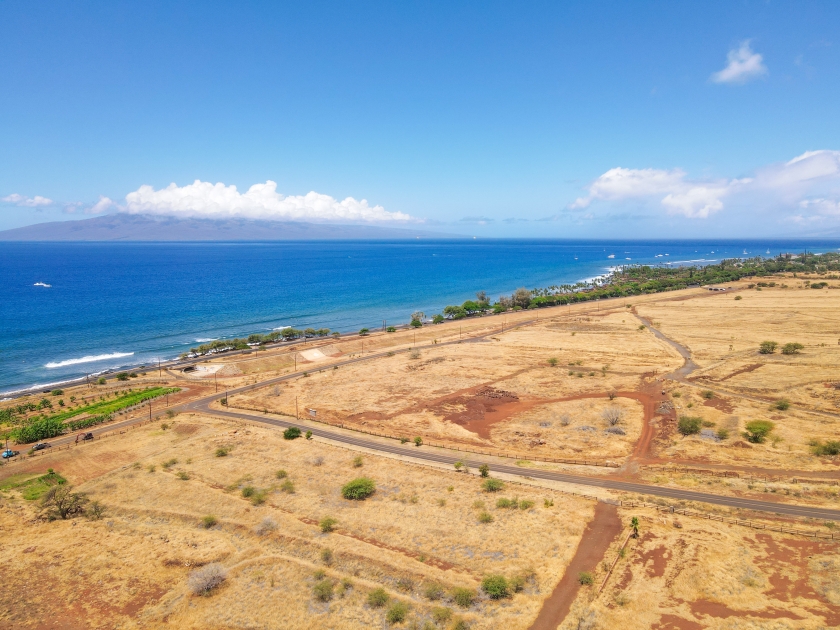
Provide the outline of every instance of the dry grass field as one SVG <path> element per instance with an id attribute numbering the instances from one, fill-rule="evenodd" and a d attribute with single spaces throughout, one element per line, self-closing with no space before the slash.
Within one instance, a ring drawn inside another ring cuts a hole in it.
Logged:
<path id="1" fill-rule="evenodd" d="M 12 628 L 400 628 L 422 629 L 545 628 L 546 610 L 567 610 L 561 629 L 840 628 L 840 573 L 835 544 L 688 517 L 598 503 L 561 492 L 581 487 L 511 484 L 491 494 L 478 476 L 341 447 L 318 440 L 284 440 L 280 430 L 185 412 L 117 435 L 0 467 L 0 540 L 6 561 L 0 582 L 0 620 Z M 840 291 L 807 289 L 799 278 L 779 278 L 776 287 L 747 288 L 747 283 L 731 283 L 732 292 L 713 293 L 701 288 L 588 305 L 529 311 L 362 337 L 354 336 L 206 360 L 198 372 L 149 373 L 127 383 L 66 389 L 62 399 L 106 399 L 115 392 L 163 382 L 181 387 L 171 406 L 205 396 L 247 384 L 259 387 L 228 396 L 228 408 L 310 418 L 310 408 L 321 423 L 521 458 L 521 467 L 558 467 L 539 458 L 606 460 L 622 465 L 596 471 L 661 486 L 837 509 L 840 499 L 840 457 L 814 455 L 810 442 L 840 439 Z M 39 498 L 59 478 L 105 508 L 101 518 L 46 519 Z M 358 476 L 373 478 L 377 491 L 363 502 L 342 498 L 341 487 Z M 480 586 L 488 575 L 503 575 L 515 585 L 509 597 L 493 600 Z M 698 367 L 686 377 L 671 377 L 684 361 L 670 340 L 687 348 Z M 750 442 L 744 432 L 755 419 L 774 423 L 764 440 Z M 693 417 L 702 433 L 684 436 L 677 430 L 680 417 Z M 278 384 L 260 382 L 292 373 L 296 364 L 304 374 Z M 640 538 L 627 538 L 632 517 L 640 518 Z M 758 353 L 762 341 L 778 342 L 774 353 Z M 784 343 L 802 344 L 792 355 L 779 352 Z M 834 524 L 811 521 L 797 526 L 826 529 Z M 579 570 L 592 575 L 592 585 L 579 585 Z M 713 476 L 722 470 L 740 471 L 741 478 Z M 220 584 L 202 594 L 199 581 L 208 585 L 216 576 Z M 596 474 L 595 468 L 565 466 L 582 474 Z M 340 361 L 383 355 L 339 367 Z M 599 488 L 601 498 L 622 496 Z M 648 320 L 664 339 L 642 325 Z"/>

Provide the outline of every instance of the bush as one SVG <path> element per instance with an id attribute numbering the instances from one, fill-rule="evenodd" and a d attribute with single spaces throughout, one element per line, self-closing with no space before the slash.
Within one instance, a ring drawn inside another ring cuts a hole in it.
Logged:
<path id="1" fill-rule="evenodd" d="M 709 400 L 715 398 L 715 393 L 710 390 L 706 390 L 701 393 L 701 396 L 705 399 Z"/>
<path id="2" fill-rule="evenodd" d="M 457 461 L 453 464 L 455 469 L 455 470 L 460 472 L 464 465 L 463 461 L 458 460 L 460 461 Z"/>
<path id="3" fill-rule="evenodd" d="M 375 482 L 369 478 L 363 477 L 352 480 L 342 487 L 342 495 L 345 499 L 354 500 L 364 500 L 375 492 Z"/>
<path id="4" fill-rule="evenodd" d="M 762 341 L 759 348 L 759 353 L 764 354 L 770 354 L 774 353 L 778 345 L 776 341 Z"/>
<path id="5" fill-rule="evenodd" d="M 51 394 L 54 396 L 59 396 L 63 395 L 64 391 L 61 389 L 55 389 L 51 391 Z"/>
<path id="6" fill-rule="evenodd" d="M 45 492 L 41 498 L 41 506 L 44 513 L 48 520 L 66 519 L 84 514 L 88 499 L 84 494 L 80 493 L 72 492 L 72 487 L 68 484 L 59 484 L 51 487 Z"/>
<path id="7" fill-rule="evenodd" d="M 126 372 L 121 372 L 117 374 L 116 375 L 116 379 L 119 381 L 127 381 L 129 378 L 129 374 Z"/>
<path id="8" fill-rule="evenodd" d="M 733 299 L 737 300 L 741 300 L 743 299 L 742 296 L 738 295 Z"/>
<path id="9" fill-rule="evenodd" d="M 97 380 L 97 384 L 102 385 L 106 384 L 106 380 L 105 377 L 101 377 Z"/>
<path id="10" fill-rule="evenodd" d="M 417 447 L 421 446 L 423 443 L 423 441 L 421 437 L 417 436 L 415 437 L 414 437 L 413 441 Z"/>
<path id="11" fill-rule="evenodd" d="M 431 612 L 432 613 L 432 617 L 437 624 L 442 624 L 450 620 L 452 616 L 452 610 L 446 607 L 434 607 Z"/>
<path id="12" fill-rule="evenodd" d="M 790 406 L 790 401 L 786 399 L 782 398 L 774 403 L 773 407 L 778 410 L 783 411 L 788 410 Z"/>
<path id="13" fill-rule="evenodd" d="M 501 509 L 514 508 L 514 509 L 518 507 L 518 501 L 515 499 L 499 498 L 496 503 L 496 507 Z"/>
<path id="14" fill-rule="evenodd" d="M 763 443 L 768 435 L 774 428 L 774 423 L 766 420 L 755 420 L 746 424 L 744 436 L 749 442 L 756 443 Z"/>
<path id="15" fill-rule="evenodd" d="M 527 510 L 533 507 L 534 505 L 534 501 L 530 500 L 522 500 L 520 501 L 519 502 L 519 509 L 522 510 Z"/>
<path id="16" fill-rule="evenodd" d="M 825 442 L 818 440 L 811 440 L 809 444 L 812 454 L 819 456 L 835 456 L 840 455 L 840 441 L 836 440 L 829 440 Z"/>
<path id="17" fill-rule="evenodd" d="M 487 524 L 492 523 L 494 519 L 490 513 L 483 511 L 478 516 L 478 520 L 480 523 Z"/>
<path id="18" fill-rule="evenodd" d="M 331 565 L 334 559 L 334 555 L 331 549 L 327 548 L 323 548 L 320 555 L 322 561 L 327 565 Z"/>
<path id="19" fill-rule="evenodd" d="M 480 466 L 479 467 L 480 476 L 484 478 L 490 477 L 489 476 L 490 470 L 489 465 L 485 463 Z"/>
<path id="20" fill-rule="evenodd" d="M 327 602 L 332 599 L 334 586 L 332 581 L 328 579 L 323 579 L 315 584 L 313 588 L 313 594 L 318 601 Z"/>
<path id="21" fill-rule="evenodd" d="M 792 342 L 784 345 L 781 350 L 782 354 L 789 355 L 797 354 L 804 348 L 804 344 Z"/>
<path id="22" fill-rule="evenodd" d="M 243 498 L 249 498 L 253 496 L 256 492 L 256 488 L 252 486 L 246 486 L 241 490 L 241 494 Z"/>
<path id="23" fill-rule="evenodd" d="M 325 517 L 320 521 L 319 526 L 323 533 L 329 533 L 335 529 L 335 525 L 339 522 L 337 520 L 331 517 Z"/>
<path id="24" fill-rule="evenodd" d="M 85 511 L 86 516 L 91 520 L 100 520 L 104 514 L 106 507 L 97 500 L 92 500 Z"/>
<path id="25" fill-rule="evenodd" d="M 612 406 L 605 409 L 601 412 L 601 416 L 610 426 L 614 426 L 620 423 L 624 416 L 624 411 L 619 407 Z"/>
<path id="26" fill-rule="evenodd" d="M 367 602 L 371 607 L 378 608 L 384 606 L 390 598 L 387 592 L 383 588 L 379 587 L 380 588 L 375 589 L 368 594 Z"/>
<path id="27" fill-rule="evenodd" d="M 505 484 L 500 480 L 491 478 L 488 478 L 483 482 L 482 487 L 485 492 L 496 492 L 502 490 Z"/>
<path id="28" fill-rule="evenodd" d="M 678 423 L 678 432 L 685 436 L 696 434 L 700 432 L 702 425 L 702 419 L 698 417 L 680 416 Z"/>
<path id="29" fill-rule="evenodd" d="M 725 440 L 729 438 L 729 432 L 728 430 L 724 428 L 720 428 L 716 433 L 716 437 L 720 440 Z"/>
<path id="30" fill-rule="evenodd" d="M 509 584 L 511 591 L 516 592 L 520 592 L 524 589 L 526 582 L 526 577 L 522 575 L 517 575 L 509 580 Z"/>
<path id="31" fill-rule="evenodd" d="M 409 609 L 408 605 L 401 601 L 396 601 L 386 613 L 386 619 L 390 624 L 399 623 L 405 620 Z"/>
<path id="32" fill-rule="evenodd" d="M 188 587 L 195 595 L 206 595 L 219 586 L 227 579 L 227 572 L 221 564 L 217 563 L 211 563 L 200 568 L 190 573 L 188 580 Z"/>
<path id="33" fill-rule="evenodd" d="M 469 608 L 472 604 L 475 597 L 475 592 L 469 588 L 457 587 L 452 590 L 452 597 L 454 602 L 459 606 L 463 608 Z"/>
<path id="34" fill-rule="evenodd" d="M 302 434 L 301 430 L 297 427 L 288 427 L 283 433 L 284 439 L 289 440 L 293 440 L 299 438 Z"/>
<path id="35" fill-rule="evenodd" d="M 357 455 L 353 460 L 353 466 L 354 468 L 358 468 L 363 466 L 363 459 L 361 455 Z"/>
<path id="36" fill-rule="evenodd" d="M 581 585 L 592 585 L 594 582 L 594 578 L 591 573 L 587 572 L 580 572 L 578 578 L 578 580 Z"/>
<path id="37" fill-rule="evenodd" d="M 481 585 L 482 590 L 492 599 L 500 599 L 509 597 L 510 595 L 509 585 L 507 579 L 501 575 L 491 575 L 483 578 Z"/>
<path id="38" fill-rule="evenodd" d="M 424 590 L 424 596 L 431 601 L 436 601 L 442 598 L 444 594 L 444 590 L 442 586 L 435 582 L 427 584 Z"/>
<path id="39" fill-rule="evenodd" d="M 386 329 L 386 332 L 391 333 L 392 333 L 396 332 L 396 328 L 392 326 L 388 326 Z"/>
<path id="40" fill-rule="evenodd" d="M 312 432 L 313 431 L 307 430 L 305 434 L 305 439 L 310 440 L 311 440 L 313 435 Z"/>
<path id="41" fill-rule="evenodd" d="M 288 494 L 295 494 L 295 488 L 294 484 L 291 479 L 287 479 L 281 484 L 280 489 L 281 491 Z"/>
<path id="42" fill-rule="evenodd" d="M 368 328 L 362 328 L 361 330 L 360 328 L 359 334 L 360 336 L 364 336 L 368 335 L 370 331 L 369 330 Z"/>
<path id="43" fill-rule="evenodd" d="M 547 360 L 548 365 L 552 367 L 555 367 L 558 363 L 558 359 L 554 357 L 552 357 Z"/>
<path id="44" fill-rule="evenodd" d="M 283 469 L 279 469 L 275 474 L 276 478 L 279 479 L 284 479 L 288 476 L 286 471 Z"/>
<path id="45" fill-rule="evenodd" d="M 453 625 L 452 624 L 451 630 L 468 630 L 469 626 L 467 622 L 463 619 L 457 619 Z"/>

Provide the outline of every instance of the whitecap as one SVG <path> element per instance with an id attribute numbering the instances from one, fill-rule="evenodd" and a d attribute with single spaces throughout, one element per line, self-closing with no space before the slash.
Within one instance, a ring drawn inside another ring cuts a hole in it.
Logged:
<path id="1" fill-rule="evenodd" d="M 84 357 L 54 362 L 45 363 L 45 367 L 50 369 L 85 363 L 96 362 L 129 356 L 133 356 L 134 352 L 122 353 L 116 352 L 116 353 L 93 355 L 89 355 Z"/>
<path id="2" fill-rule="evenodd" d="M 195 339 L 196 344 L 197 343 L 204 343 L 211 342 L 217 340 L 217 338 L 199 338 Z"/>
<path id="3" fill-rule="evenodd" d="M 273 328 L 274 331 L 278 331 L 286 329 L 292 327 L 287 325 L 288 326 L 283 326 L 275 328 Z"/>

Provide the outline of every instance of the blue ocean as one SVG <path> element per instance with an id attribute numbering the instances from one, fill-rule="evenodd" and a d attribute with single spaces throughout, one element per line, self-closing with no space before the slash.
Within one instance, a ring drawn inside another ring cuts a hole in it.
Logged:
<path id="1" fill-rule="evenodd" d="M 840 248 L 840 240 L 650 241 L 518 240 L 464 240 L 163 243 L 0 243 L 0 393 L 50 385 L 110 369 L 173 358 L 203 341 L 267 332 L 284 326 L 326 328 L 346 332 L 408 322 L 411 312 L 439 313 L 446 304 L 459 304 L 483 290 L 494 299 L 519 287 L 535 288 L 574 282 L 600 276 L 619 264 L 708 264 L 727 258 L 807 251 L 819 253 Z"/>

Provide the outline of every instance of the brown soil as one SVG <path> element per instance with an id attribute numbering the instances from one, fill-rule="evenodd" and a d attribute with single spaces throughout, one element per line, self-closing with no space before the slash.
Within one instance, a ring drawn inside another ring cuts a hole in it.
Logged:
<path id="1" fill-rule="evenodd" d="M 729 374 L 718 379 L 711 379 L 717 382 L 721 382 L 729 379 L 740 374 L 752 372 L 760 368 L 765 364 L 752 364 L 740 369 L 734 371 Z"/>
<path id="2" fill-rule="evenodd" d="M 671 614 L 665 614 L 661 616 L 659 623 L 651 627 L 651 630 L 701 630 L 707 626 L 705 626 L 697 622 L 679 617 Z"/>
<path id="3" fill-rule="evenodd" d="M 710 407 L 716 409 L 725 413 L 733 413 L 734 408 L 730 401 L 720 398 L 715 397 L 715 398 L 708 399 L 703 402 L 703 406 Z"/>
<path id="4" fill-rule="evenodd" d="M 593 519 L 587 525 L 574 556 L 565 571 L 563 576 L 544 603 L 537 617 L 531 626 L 531 630 L 555 630 L 565 618 L 581 587 L 578 581 L 579 572 L 591 571 L 603 557 L 610 544 L 621 533 L 622 525 L 615 505 L 599 502 L 596 506 Z"/>
<path id="5" fill-rule="evenodd" d="M 749 617 L 767 619 L 781 619 L 783 618 L 800 620 L 804 618 L 794 613 L 770 607 L 759 610 L 740 611 L 734 610 L 723 604 L 706 600 L 699 600 L 690 603 L 692 613 L 696 616 L 706 616 L 720 618 L 737 617 L 744 618 Z"/>

